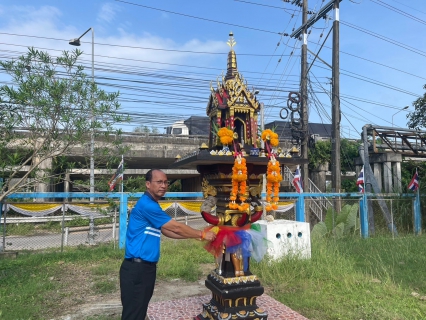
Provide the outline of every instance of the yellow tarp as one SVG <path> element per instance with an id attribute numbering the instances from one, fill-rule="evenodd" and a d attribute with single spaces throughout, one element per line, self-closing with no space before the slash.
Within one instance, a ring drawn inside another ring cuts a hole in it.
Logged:
<path id="1" fill-rule="evenodd" d="M 202 202 L 198 201 L 199 202 L 193 201 L 186 201 L 182 202 L 177 202 L 179 205 L 188 210 L 196 212 L 200 212 L 200 207 L 201 209 Z M 176 202 L 174 201 L 172 202 L 162 202 L 160 203 L 160 207 L 164 210 L 171 206 Z"/>
<path id="2" fill-rule="evenodd" d="M 33 203 L 23 203 L 19 204 L 11 203 L 13 206 L 23 210 L 30 211 L 42 211 L 52 209 L 57 207 L 58 209 L 61 208 L 62 204 L 55 204 Z M 106 204 L 80 204 L 68 203 L 71 205 L 84 208 L 106 208 L 110 205 Z"/>
<path id="3" fill-rule="evenodd" d="M 61 204 L 51 204 L 33 203 L 17 204 L 11 203 L 11 205 L 12 205 L 23 210 L 32 211 L 42 211 L 52 209 L 56 207 L 59 209 L 61 206 Z"/>

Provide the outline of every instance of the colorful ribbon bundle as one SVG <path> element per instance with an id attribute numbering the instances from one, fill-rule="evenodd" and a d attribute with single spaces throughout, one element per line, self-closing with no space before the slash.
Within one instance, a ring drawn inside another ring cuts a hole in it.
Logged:
<path id="1" fill-rule="evenodd" d="M 251 257 L 258 262 L 262 260 L 267 251 L 268 245 L 268 241 L 262 236 L 260 225 L 256 223 L 239 228 L 230 226 L 215 226 L 206 228 L 205 231 L 211 231 L 216 233 L 216 237 L 214 241 L 210 242 L 205 245 L 205 249 L 216 257 L 220 256 L 225 248 L 225 252 L 230 254 L 240 252 L 243 258 L 244 264 L 244 271 L 247 271 L 248 267 L 248 258 Z"/>

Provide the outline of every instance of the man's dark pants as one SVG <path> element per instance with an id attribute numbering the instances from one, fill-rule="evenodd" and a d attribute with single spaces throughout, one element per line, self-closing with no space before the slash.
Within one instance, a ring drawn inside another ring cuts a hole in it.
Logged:
<path id="1" fill-rule="evenodd" d="M 156 265 L 157 264 L 138 260 L 139 262 L 124 259 L 120 269 L 120 279 L 121 299 L 123 308 L 122 315 L 122 320 L 144 320 L 147 312 L 148 304 L 153 294 L 156 276 Z"/>

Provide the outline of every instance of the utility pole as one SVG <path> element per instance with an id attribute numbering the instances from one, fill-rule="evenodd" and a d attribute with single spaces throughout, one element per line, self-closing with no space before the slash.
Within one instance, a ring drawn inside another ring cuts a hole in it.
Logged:
<path id="1" fill-rule="evenodd" d="M 308 4 L 308 0 L 303 0 L 302 9 L 302 23 L 303 27 L 302 38 L 303 42 L 302 46 L 301 59 L 301 100 L 302 122 L 302 131 L 304 135 L 301 141 L 301 153 L 302 159 L 308 159 L 308 143 L 309 139 L 308 130 L 308 101 L 307 78 L 308 76 L 307 71 L 307 21 L 308 19 L 307 14 Z M 302 169 L 303 185 L 306 192 L 309 192 L 309 178 L 308 163 L 302 164 Z M 309 223 L 310 222 L 309 211 L 308 209 L 305 214 L 305 221 Z"/>
<path id="2" fill-rule="evenodd" d="M 327 18 L 327 13 L 334 8 L 336 16 L 333 26 L 333 58 L 332 75 L 333 79 L 332 100 L 333 109 L 332 112 L 333 126 L 332 137 L 333 155 L 338 157 L 337 165 L 333 166 L 333 181 L 332 185 L 336 191 L 340 190 L 340 110 L 339 85 L 339 31 L 338 27 L 339 7 L 339 3 L 343 0 L 331 0 L 326 4 L 316 13 L 308 12 L 308 0 L 284 0 L 282 1 L 289 2 L 302 8 L 302 25 L 291 34 L 290 37 L 297 39 L 301 36 L 303 41 L 301 59 L 301 102 L 302 132 L 304 132 L 304 136 L 301 140 L 301 154 L 303 159 L 308 159 L 308 143 L 309 139 L 308 130 L 308 102 L 307 81 L 309 69 L 307 67 L 307 29 L 313 25 L 322 18 Z M 303 165 L 303 176 L 304 188 L 309 192 L 308 164 Z M 307 19 L 308 13 L 312 14 L 311 18 Z M 333 157 L 332 164 L 336 164 L 336 161 Z M 321 60 L 318 56 L 319 52 L 314 57 Z"/>
<path id="3" fill-rule="evenodd" d="M 340 0 L 334 0 L 334 13 L 335 15 L 333 25 L 333 39 L 332 62 L 332 137 L 332 190 L 335 192 L 341 192 L 341 174 L 340 151 L 340 124 L 341 120 L 340 103 L 340 91 L 339 84 L 340 82 L 339 77 L 340 73 L 339 60 L 339 4 Z M 336 208 L 339 212 L 338 208 Z"/>

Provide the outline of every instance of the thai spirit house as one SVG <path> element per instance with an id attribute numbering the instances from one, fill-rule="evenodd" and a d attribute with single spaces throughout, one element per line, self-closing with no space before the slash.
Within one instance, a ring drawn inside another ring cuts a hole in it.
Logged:
<path id="1" fill-rule="evenodd" d="M 216 267 L 208 276 L 205 283 L 207 288 L 212 292 L 212 299 L 203 305 L 203 311 L 194 319 L 199 320 L 212 319 L 216 320 L 235 319 L 254 320 L 267 319 L 267 312 L 259 308 L 256 303 L 256 298 L 263 294 L 264 290 L 257 277 L 250 272 L 250 255 L 242 247 L 244 234 L 252 234 L 252 223 L 260 219 L 263 213 L 263 206 L 260 200 L 264 176 L 271 173 L 271 162 L 278 181 L 274 184 L 275 196 L 269 198 L 277 201 L 280 176 L 280 165 L 291 165 L 300 164 L 301 158 L 283 158 L 275 159 L 274 152 L 270 147 L 267 151 L 268 156 L 259 152 L 258 116 L 261 104 L 257 100 L 254 92 L 249 90 L 247 83 L 237 69 L 237 58 L 234 49 L 235 42 L 231 32 L 228 44 L 231 48 L 228 54 L 226 75 L 217 80 L 216 87 L 210 86 L 211 91 L 206 112 L 210 119 L 211 130 L 208 147 L 202 148 L 197 153 L 180 159 L 173 164 L 172 168 L 196 168 L 203 180 L 202 188 L 206 199 L 201 208 L 201 213 L 205 221 L 212 225 L 212 230 L 217 232 L 216 240 L 207 245 L 207 249 L 215 255 Z M 227 139 L 223 139 L 222 134 L 230 135 Z M 234 239 L 234 243 L 229 242 Z"/>

